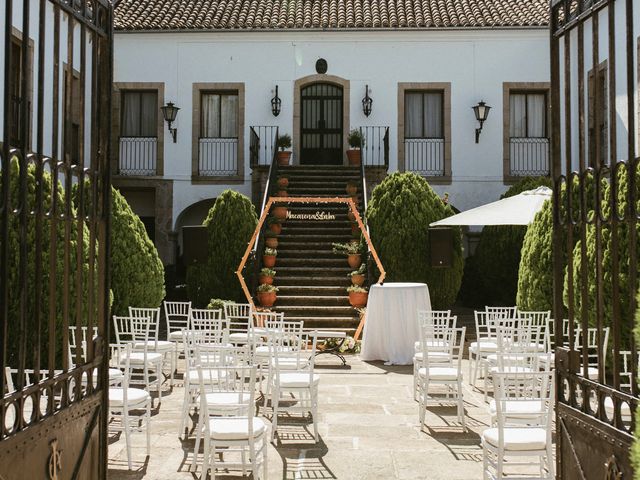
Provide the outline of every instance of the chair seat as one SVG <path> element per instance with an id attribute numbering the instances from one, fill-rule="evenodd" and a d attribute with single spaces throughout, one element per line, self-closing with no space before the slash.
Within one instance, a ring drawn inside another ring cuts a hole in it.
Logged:
<path id="1" fill-rule="evenodd" d="M 310 378 L 309 373 L 303 372 L 299 372 L 295 373 L 282 373 L 279 375 L 280 385 L 281 388 L 302 388 L 310 386 Z M 319 375 L 314 373 L 311 381 L 314 386 L 318 384 L 320 379 Z"/>
<path id="2" fill-rule="evenodd" d="M 547 432 L 542 428 L 529 428 L 507 427 L 503 429 L 504 437 L 504 448 L 508 451 L 533 451 L 544 450 L 547 445 Z M 482 433 L 482 437 L 486 442 L 494 447 L 499 447 L 499 428 L 489 428 Z"/>
<path id="3" fill-rule="evenodd" d="M 513 374 L 522 373 L 530 373 L 534 371 L 530 368 L 525 366 L 518 366 L 515 365 L 511 366 L 505 366 L 501 367 L 497 366 L 490 368 L 490 374 L 499 373 L 515 373 Z"/>
<path id="4" fill-rule="evenodd" d="M 248 343 L 248 342 L 250 338 L 248 333 L 246 332 L 235 332 L 229 334 L 229 341 L 232 343 Z"/>
<path id="5" fill-rule="evenodd" d="M 587 377 L 591 380 L 597 380 L 599 374 L 598 369 L 597 367 L 593 367 L 589 366 L 587 370 Z M 584 368 L 579 371 L 584 372 Z"/>
<path id="6" fill-rule="evenodd" d="M 509 362 L 513 363 L 519 360 L 527 359 L 527 354 L 520 354 L 514 353 L 512 354 L 505 354 L 501 355 L 501 359 L 505 362 Z M 487 355 L 486 360 L 490 363 L 494 365 L 498 363 L 498 357 L 497 353 L 495 354 L 491 354 Z"/>
<path id="7" fill-rule="evenodd" d="M 123 372 L 119 369 L 115 368 L 109 368 L 108 375 L 108 379 L 110 383 L 122 380 L 124 376 Z M 97 368 L 93 371 L 97 374 Z"/>
<path id="8" fill-rule="evenodd" d="M 482 339 L 482 340 L 470 343 L 469 350 L 475 353 L 481 350 L 485 352 L 494 352 L 498 349 L 497 345 L 497 341 L 490 339 Z"/>
<path id="9" fill-rule="evenodd" d="M 226 392 L 213 392 L 205 394 L 205 397 L 208 407 L 214 410 L 238 409 L 240 404 L 247 404 L 250 399 L 250 393 Z"/>
<path id="10" fill-rule="evenodd" d="M 440 352 L 436 351 L 434 352 L 430 351 L 428 354 L 428 358 L 429 362 L 437 363 L 450 362 L 451 356 L 446 352 Z M 414 362 L 422 362 L 423 358 L 423 352 L 419 351 L 414 354 Z"/>
<path id="11" fill-rule="evenodd" d="M 546 407 L 541 400 L 508 400 L 503 403 L 503 413 L 509 417 L 518 418 L 530 418 L 532 415 L 539 414 L 546 412 Z M 496 405 L 496 401 L 492 400 L 489 405 L 489 409 L 490 415 L 494 416 L 497 414 Z"/>
<path id="12" fill-rule="evenodd" d="M 179 330 L 177 330 L 169 333 L 168 338 L 169 341 L 174 342 L 182 341 L 183 339 L 183 331 Z"/>
<path id="13" fill-rule="evenodd" d="M 457 369 L 452 367 L 430 367 L 428 368 L 420 368 L 418 371 L 418 375 L 423 378 L 428 378 L 429 380 L 442 381 L 456 381 L 459 377 L 459 373 Z"/>
<path id="14" fill-rule="evenodd" d="M 447 347 L 447 342 L 441 341 L 426 341 L 425 344 L 427 348 L 433 348 L 442 350 Z M 417 340 L 414 344 L 414 349 L 417 353 L 418 352 L 422 351 L 422 342 L 418 341 Z"/>
<path id="15" fill-rule="evenodd" d="M 269 348 L 267 345 L 261 345 L 257 347 L 256 347 L 254 351 L 254 356 L 263 357 L 269 357 L 271 356 Z M 283 352 L 291 351 L 291 347 L 278 347 L 280 351 L 285 351 Z"/>
<path id="16" fill-rule="evenodd" d="M 144 405 L 147 401 L 151 401 L 151 397 L 148 392 L 142 389 L 128 388 L 127 391 L 127 399 L 128 407 L 131 408 Z M 109 388 L 109 405 L 112 407 L 124 407 L 124 388 Z"/>
<path id="17" fill-rule="evenodd" d="M 213 418 L 209 420 L 210 432 L 211 438 L 215 440 L 249 440 L 249 421 L 247 417 L 232 417 L 230 418 Z M 263 420 L 257 417 L 252 417 L 253 436 L 255 437 L 263 434 L 266 430 L 266 426 Z"/>
<path id="18" fill-rule="evenodd" d="M 160 340 L 156 342 L 151 340 L 146 343 L 148 352 L 164 353 L 174 351 L 174 344 L 170 341 Z M 133 346 L 134 351 L 144 350 L 145 346 L 145 342 L 136 342 Z"/>
<path id="19" fill-rule="evenodd" d="M 144 352 L 132 352 L 129 357 L 131 365 L 143 365 L 145 361 L 145 356 Z M 154 352 L 147 352 L 146 357 L 146 362 L 151 363 L 162 362 L 162 354 Z M 121 363 L 124 364 L 124 360 L 121 360 Z"/>
<path id="20" fill-rule="evenodd" d="M 205 385 L 209 385 L 217 383 L 221 379 L 226 378 L 226 372 L 221 370 L 209 370 L 203 369 L 203 382 Z M 197 370 L 190 370 L 187 374 L 190 385 L 194 388 L 199 385 L 199 376 Z"/>
<path id="21" fill-rule="evenodd" d="M 290 357 L 278 357 L 278 367 L 282 370 L 302 370 L 306 368 L 308 364 L 308 360 L 304 358 Z M 275 359 L 271 359 L 271 366 L 275 367 Z"/>

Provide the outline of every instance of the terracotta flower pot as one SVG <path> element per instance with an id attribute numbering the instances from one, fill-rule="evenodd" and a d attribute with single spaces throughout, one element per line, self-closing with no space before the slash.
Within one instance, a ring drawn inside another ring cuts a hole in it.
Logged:
<path id="1" fill-rule="evenodd" d="M 265 243 L 267 247 L 276 249 L 278 246 L 278 239 L 275 237 L 267 237 L 265 241 Z"/>
<path id="2" fill-rule="evenodd" d="M 257 294 L 259 303 L 264 307 L 269 307 L 273 306 L 276 300 L 276 292 L 260 292 Z"/>
<path id="3" fill-rule="evenodd" d="M 347 258 L 349 266 L 354 269 L 355 269 L 359 268 L 362 262 L 360 254 L 349 254 Z"/>
<path id="4" fill-rule="evenodd" d="M 365 280 L 365 275 L 361 274 L 353 274 L 355 275 L 351 275 L 351 280 L 354 285 L 361 286 L 364 284 Z M 262 280 L 261 283 L 263 283 Z"/>
<path id="5" fill-rule="evenodd" d="M 353 196 L 357 194 L 357 186 L 352 184 L 348 184 L 346 188 L 346 192 L 349 196 Z"/>
<path id="6" fill-rule="evenodd" d="M 278 192 L 277 190 L 276 196 L 281 197 L 288 197 L 288 194 L 286 190 L 279 190 Z"/>
<path id="7" fill-rule="evenodd" d="M 361 150 L 359 149 L 350 149 L 346 151 L 347 157 L 348 157 L 349 165 L 353 166 L 357 166 L 361 165 Z"/>
<path id="8" fill-rule="evenodd" d="M 286 219 L 287 213 L 287 208 L 283 206 L 278 206 L 273 209 L 273 215 L 278 219 L 282 220 Z"/>
<path id="9" fill-rule="evenodd" d="M 285 166 L 289 165 L 290 160 L 292 153 L 291 151 L 278 151 L 277 154 L 277 161 L 279 166 Z"/>
<path id="10" fill-rule="evenodd" d="M 289 183 L 289 182 L 288 178 L 284 177 L 278 178 L 277 183 L 277 184 L 281 189 L 284 188 L 288 187 Z"/>
<path id="11" fill-rule="evenodd" d="M 368 297 L 368 292 L 349 292 L 349 301 L 351 305 L 355 308 L 361 308 L 366 306 Z"/>
<path id="12" fill-rule="evenodd" d="M 263 266 L 266 268 L 271 268 L 275 266 L 276 262 L 276 256 L 270 255 L 263 255 Z"/>
<path id="13" fill-rule="evenodd" d="M 274 223 L 269 226 L 270 231 L 277 235 L 278 235 L 281 233 L 282 229 L 282 225 L 278 223 Z"/>
<path id="14" fill-rule="evenodd" d="M 262 275 L 260 275 L 259 278 L 259 284 L 265 284 L 272 285 L 274 281 L 274 278 L 270 276 Z"/>

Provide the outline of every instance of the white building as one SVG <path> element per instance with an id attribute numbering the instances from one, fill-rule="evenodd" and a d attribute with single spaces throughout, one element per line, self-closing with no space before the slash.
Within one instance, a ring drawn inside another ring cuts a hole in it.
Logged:
<path id="1" fill-rule="evenodd" d="M 496 199 L 517 176 L 547 173 L 549 169 L 548 112 L 549 61 L 548 0 L 486 0 L 402 2 L 379 0 L 292 1 L 248 0 L 186 2 L 179 0 L 120 0 L 115 12 L 113 123 L 113 180 L 152 232 L 165 264 L 175 264 L 181 226 L 200 223 L 213 200 L 227 187 L 257 198 L 262 194 L 259 180 L 271 158 L 274 128 L 293 137 L 293 164 L 309 162 L 344 163 L 348 130 L 362 127 L 367 137 L 364 158 L 373 184 L 388 171 L 415 171 L 425 176 L 441 195 L 448 191 L 451 203 L 461 211 Z M 175 143 L 159 108 L 172 101 L 180 110 L 172 127 L 178 129 Z M 483 100 L 492 107 L 476 144 L 477 121 L 471 108 Z M 271 103 L 276 91 L 282 105 L 279 115 L 273 116 Z M 364 115 L 362 101 L 367 93 L 373 102 L 371 114 Z M 310 148 L 320 139 L 332 148 Z M 16 33 L 19 37 L 20 14 L 15 12 Z M 69 57 L 62 45 L 61 60 Z M 259 138 L 260 150 L 251 149 Z M 32 94 L 16 92 L 18 97 Z"/>

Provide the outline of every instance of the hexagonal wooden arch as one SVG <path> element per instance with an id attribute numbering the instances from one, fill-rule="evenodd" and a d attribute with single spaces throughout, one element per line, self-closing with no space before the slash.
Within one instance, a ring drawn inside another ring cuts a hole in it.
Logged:
<path id="1" fill-rule="evenodd" d="M 248 302 L 255 312 L 255 305 L 253 301 L 253 297 L 247 286 L 242 273 L 251 252 L 254 246 L 259 233 L 274 203 L 299 204 L 307 204 L 311 203 L 324 204 L 346 204 L 354 215 L 357 222 L 380 273 L 378 280 L 379 284 L 383 282 L 386 274 L 360 216 L 355 203 L 351 197 L 336 197 L 332 198 L 324 197 L 270 197 L 263 211 L 256 228 L 249 243 L 236 272 L 243 290 Z M 359 334 L 362 330 L 364 322 L 364 317 L 360 323 L 354 337 L 358 338 Z"/>

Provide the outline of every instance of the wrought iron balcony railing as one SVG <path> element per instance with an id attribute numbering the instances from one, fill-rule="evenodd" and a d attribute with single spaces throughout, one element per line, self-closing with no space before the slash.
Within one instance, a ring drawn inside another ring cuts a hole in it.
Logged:
<path id="1" fill-rule="evenodd" d="M 157 137 L 120 137 L 119 148 L 119 167 L 118 171 L 120 175 L 141 176 L 152 176 L 157 174 Z"/>
<path id="2" fill-rule="evenodd" d="M 520 138 L 512 137 L 509 144 L 510 164 L 510 174 L 513 176 L 544 176 L 550 174 L 549 151 L 549 138 Z"/>

